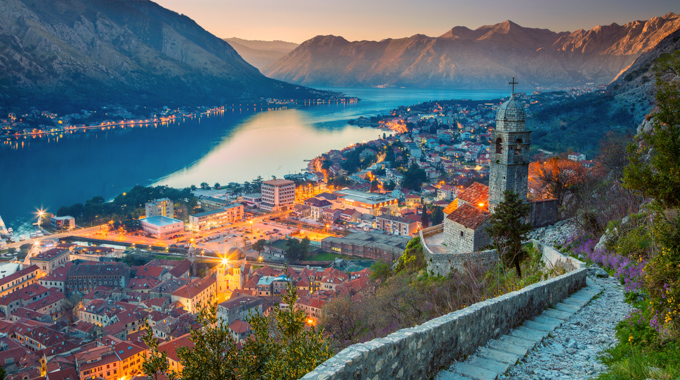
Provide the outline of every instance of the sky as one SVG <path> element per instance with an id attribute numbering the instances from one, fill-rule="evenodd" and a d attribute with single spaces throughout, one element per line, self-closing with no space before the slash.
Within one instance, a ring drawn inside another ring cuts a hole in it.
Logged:
<path id="1" fill-rule="evenodd" d="M 610 24 L 614 22 L 621 24 L 635 20 L 644 20 L 670 12 L 679 13 L 680 7 L 679 0 L 153 0 L 160 5 L 190 17 L 208 31 L 221 38 L 236 37 L 253 40 L 279 40 L 300 43 L 317 35 L 331 34 L 344 37 L 350 41 L 408 37 L 418 33 L 430 36 L 439 36 L 455 26 L 465 26 L 474 29 L 482 25 L 494 24 L 508 19 L 524 27 L 545 28 L 555 31 L 572 31 L 580 28 L 590 29 L 597 25 Z"/>

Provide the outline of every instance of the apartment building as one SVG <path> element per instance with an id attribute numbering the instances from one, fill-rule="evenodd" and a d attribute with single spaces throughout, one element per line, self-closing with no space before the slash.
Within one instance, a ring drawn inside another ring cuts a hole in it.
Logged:
<path id="1" fill-rule="evenodd" d="M 288 180 L 276 179 L 274 180 L 266 181 L 262 182 L 261 187 L 262 202 L 260 207 L 266 211 L 285 211 L 291 209 L 295 201 L 295 182 Z"/>

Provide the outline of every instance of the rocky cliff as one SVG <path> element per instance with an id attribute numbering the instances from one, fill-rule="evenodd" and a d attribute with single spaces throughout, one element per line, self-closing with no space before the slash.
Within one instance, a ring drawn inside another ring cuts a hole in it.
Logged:
<path id="1" fill-rule="evenodd" d="M 655 86 L 656 79 L 655 72 L 656 62 L 659 57 L 664 54 L 668 54 L 680 50 L 680 29 L 668 35 L 652 49 L 640 55 L 626 70 L 621 72 L 613 82 L 608 87 L 609 91 L 615 95 L 616 102 L 623 108 L 630 109 L 634 115 L 636 120 L 639 121 L 651 110 L 656 93 Z M 677 76 L 670 74 L 666 74 L 663 79 L 666 81 L 678 80 Z"/>
<path id="2" fill-rule="evenodd" d="M 417 87 L 497 88 L 514 75 L 526 89 L 541 87 L 572 87 L 588 83 L 607 84 L 634 61 L 640 54 L 650 50 L 666 36 L 680 28 L 680 16 L 670 13 L 647 21 L 636 21 L 621 25 L 613 24 L 586 30 L 558 33 L 543 29 L 525 28 L 509 21 L 494 25 L 483 26 L 473 30 L 463 27 L 456 27 L 438 37 L 415 35 L 409 38 L 351 42 L 336 36 L 317 36 L 305 42 L 293 51 L 262 71 L 273 78 L 306 85 L 327 86 L 374 86 L 383 85 Z"/>
<path id="3" fill-rule="evenodd" d="M 117 104 L 165 105 L 216 104 L 243 99 L 263 97 L 282 97 L 309 96 L 307 90 L 264 77 L 259 71 L 243 60 L 229 44 L 207 32 L 188 17 L 175 13 L 147 0 L 1 0 L 0 5 L 0 106 L 26 105 L 86 107 L 112 103 Z"/>

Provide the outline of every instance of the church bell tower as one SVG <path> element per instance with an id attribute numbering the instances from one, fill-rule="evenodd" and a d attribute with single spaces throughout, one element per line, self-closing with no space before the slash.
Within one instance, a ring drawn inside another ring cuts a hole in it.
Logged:
<path id="1" fill-rule="evenodd" d="M 526 113 L 523 105 L 515 99 L 514 89 L 515 81 L 513 76 L 512 86 L 513 90 L 510 99 L 501 105 L 497 112 L 496 119 L 496 127 L 492 134 L 490 150 L 489 206 L 489 211 L 493 212 L 496 206 L 504 200 L 504 194 L 505 190 L 511 190 L 518 194 L 522 200 L 526 200 L 528 191 L 529 152 L 530 144 L 530 131 L 526 131 Z"/>

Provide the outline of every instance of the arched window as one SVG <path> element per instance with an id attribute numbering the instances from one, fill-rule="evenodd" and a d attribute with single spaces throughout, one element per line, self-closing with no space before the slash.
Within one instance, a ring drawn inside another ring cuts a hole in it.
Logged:
<path id="1" fill-rule="evenodd" d="M 523 143 L 521 138 L 518 138 L 516 141 L 515 151 L 515 155 L 521 155 L 522 153 L 522 143 Z"/>
<path id="2" fill-rule="evenodd" d="M 500 137 L 496 139 L 496 148 L 495 152 L 499 154 L 502 153 L 502 140 Z"/>

